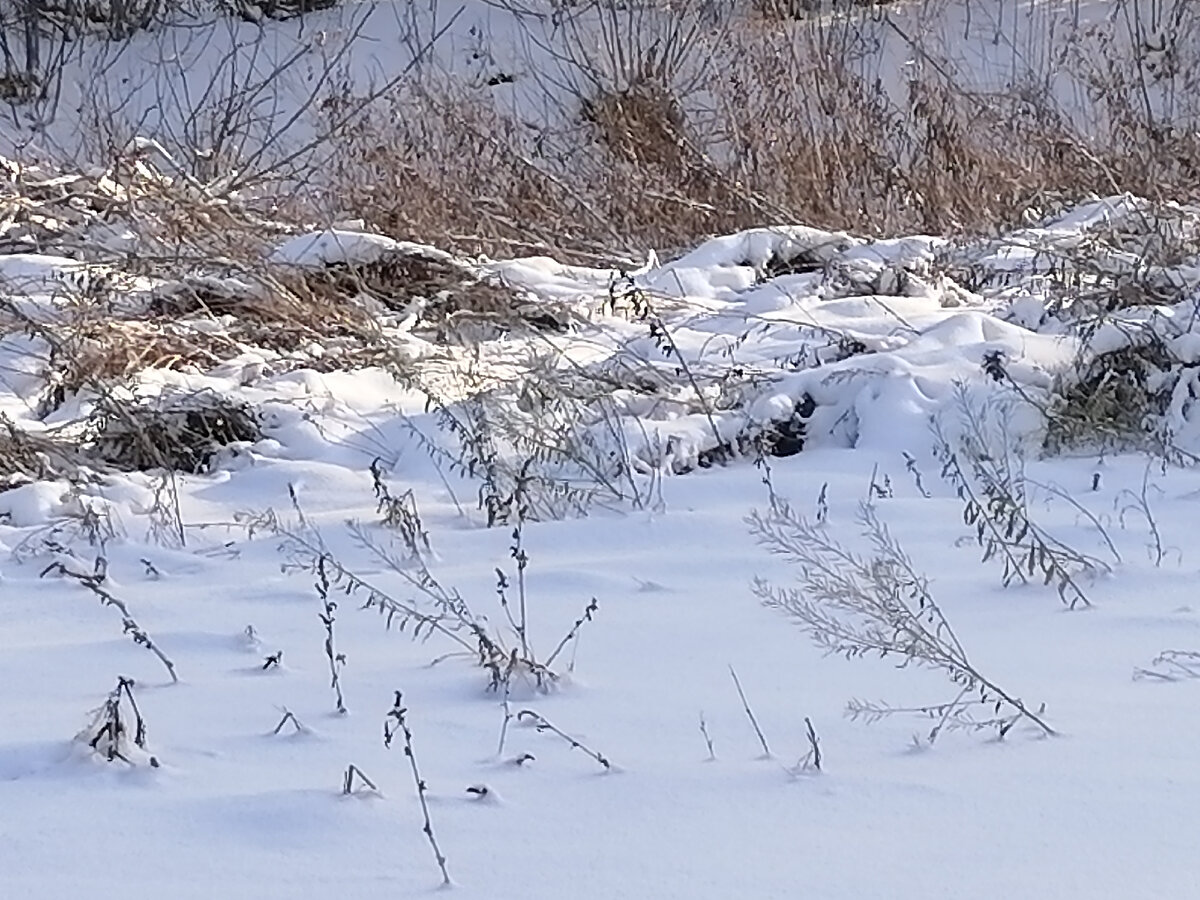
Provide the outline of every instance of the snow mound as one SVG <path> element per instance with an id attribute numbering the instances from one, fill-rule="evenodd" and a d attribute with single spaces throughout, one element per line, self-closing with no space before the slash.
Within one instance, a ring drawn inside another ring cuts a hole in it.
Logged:
<path id="1" fill-rule="evenodd" d="M 451 263 L 456 260 L 451 254 L 428 245 L 399 241 L 377 234 L 336 229 L 326 229 L 297 236 L 282 243 L 269 254 L 268 261 L 272 263 L 309 267 L 336 265 L 363 265 L 378 262 L 391 256 L 418 256 L 440 262 Z"/>

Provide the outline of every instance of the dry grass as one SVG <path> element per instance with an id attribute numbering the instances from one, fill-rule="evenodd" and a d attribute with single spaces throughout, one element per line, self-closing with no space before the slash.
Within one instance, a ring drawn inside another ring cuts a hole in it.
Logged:
<path id="1" fill-rule="evenodd" d="M 196 473 L 207 471 L 215 456 L 224 448 L 233 444 L 255 442 L 263 437 L 256 413 L 245 404 L 230 400 L 212 392 L 200 392 L 194 394 L 164 397 L 151 401 L 123 402 L 111 397 L 106 398 L 95 424 L 96 430 L 87 447 L 90 456 L 123 471 L 163 470 Z"/>
<path id="2" fill-rule="evenodd" d="M 605 91 L 583 99 L 580 108 L 581 119 L 595 127 L 596 137 L 600 144 L 623 160 L 646 166 L 664 166 L 678 172 L 684 163 L 686 151 L 684 134 L 685 116 L 678 99 L 668 85 L 647 78 L 621 90 Z"/>
<path id="3" fill-rule="evenodd" d="M 1145 102 L 1145 61 L 1118 43 L 1111 22 L 1055 48 L 1060 64 L 1087 90 L 1087 115 L 1070 115 L 1032 71 L 998 94 L 963 90 L 954 62 L 932 46 L 914 45 L 913 54 L 925 60 L 905 86 L 879 84 L 869 44 L 891 20 L 875 8 L 875 31 L 852 17 L 825 24 L 768 22 L 761 15 L 723 29 L 691 31 L 681 18 L 668 70 L 649 44 L 640 60 L 628 49 L 641 41 L 631 34 L 620 57 L 603 64 L 588 47 L 569 55 L 572 66 L 596 69 L 546 86 L 558 91 L 562 124 L 533 137 L 525 125 L 498 112 L 486 95 L 430 83 L 393 100 L 334 150 L 336 212 L 360 215 L 385 233 L 493 255 L 549 251 L 578 259 L 684 248 L 709 235 L 786 220 L 877 235 L 923 232 L 987 233 L 1020 223 L 1030 208 L 1100 194 L 1131 192 L 1154 200 L 1200 196 L 1200 133 L 1168 126 L 1163 114 Z M 1200 113 L 1200 71 L 1181 70 L 1172 108 L 1180 122 Z M 1189 11 L 1180 34 L 1200 33 L 1200 11 Z"/>
<path id="4" fill-rule="evenodd" d="M 778 23 L 806 19 L 823 13 L 838 12 L 847 12 L 865 8 L 880 7 L 899 0 L 751 0 L 751 6 L 756 16 L 765 21 Z"/>
<path id="5" fill-rule="evenodd" d="M 1045 449 L 1052 454 L 1078 450 L 1093 451 L 1097 449 L 1161 449 L 1165 438 L 1154 425 L 1167 410 L 1177 374 L 1180 365 L 1162 342 L 1152 338 L 1123 349 L 1095 356 L 1077 371 L 1064 376 L 1046 413 Z"/>
<path id="6" fill-rule="evenodd" d="M 0 492 L 29 482 L 62 477 L 77 477 L 78 467 L 69 446 L 48 437 L 31 434 L 15 427 L 7 417 L 0 415 Z"/>

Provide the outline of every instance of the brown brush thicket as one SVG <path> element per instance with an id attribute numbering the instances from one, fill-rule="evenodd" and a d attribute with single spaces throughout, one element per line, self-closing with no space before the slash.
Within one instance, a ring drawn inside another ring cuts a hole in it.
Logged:
<path id="1" fill-rule="evenodd" d="M 1187 126 L 1200 112 L 1200 67 L 1186 66 L 1190 36 L 1200 35 L 1200 11 L 1175 3 L 1168 48 L 1156 49 L 1154 28 L 1120 17 L 1065 33 L 1039 49 L 1012 47 L 1006 77 L 987 90 L 972 86 L 955 47 L 910 28 L 933 3 L 847 4 L 838 16 L 805 2 L 763 2 L 755 13 L 700 27 L 703 6 L 674 3 L 656 19 L 606 3 L 575 4 L 584 23 L 570 29 L 555 72 L 534 70 L 524 77 L 542 81 L 556 124 L 535 133 L 519 118 L 499 111 L 488 93 L 430 79 L 369 117 L 335 149 L 335 196 L 341 206 L 386 232 L 488 253 L 641 251 L 684 247 L 707 235 L 786 220 L 874 234 L 984 232 L 1019 223 L 1029 210 L 1097 194 L 1129 192 L 1155 199 L 1194 197 L 1200 171 L 1200 134 Z M 912 56 L 903 78 L 885 78 L 884 45 Z"/>

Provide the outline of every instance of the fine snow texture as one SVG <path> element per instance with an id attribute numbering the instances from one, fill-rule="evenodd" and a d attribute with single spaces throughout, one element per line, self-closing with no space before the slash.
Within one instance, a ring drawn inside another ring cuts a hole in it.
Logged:
<path id="1" fill-rule="evenodd" d="M 441 390 L 442 412 L 384 367 L 325 371 L 253 347 L 210 367 L 143 368 L 132 387 L 141 396 L 206 389 L 254 406 L 265 436 L 221 451 L 203 474 L 101 473 L 73 484 L 26 474 L 0 496 L 0 683 L 5 685 L 0 743 L 0 895 L 11 897 L 424 897 L 441 882 L 401 735 L 385 750 L 382 725 L 400 690 L 434 834 L 462 896 L 498 898 L 942 898 L 1191 896 L 1196 880 L 1192 824 L 1199 795 L 1195 660 L 1159 654 L 1200 650 L 1193 532 L 1200 473 L 1130 454 L 1037 459 L 1038 400 L 1081 352 L 1078 323 L 1046 274 L 1079 257 L 1080 235 L 1145 217 L 1137 201 L 1112 197 L 987 244 L 960 246 L 927 237 L 875 242 L 798 227 L 722 236 L 675 261 L 626 273 L 565 266 L 548 259 L 459 262 L 463 270 L 573 311 L 569 330 L 496 330 L 471 348 L 441 346 L 416 314 L 379 321 Z M 935 721 L 896 713 L 871 725 L 842 716 L 855 697 L 906 709 L 952 700 L 956 689 L 939 673 L 887 659 L 824 657 L 785 616 L 760 606 L 749 588 L 755 575 L 788 584 L 789 566 L 756 546 L 743 519 L 774 491 L 849 547 L 864 549 L 854 511 L 866 499 L 913 559 L 975 666 L 1047 718 L 1058 737 L 1023 727 L 927 736 Z M 484 528 L 482 471 L 444 464 L 456 445 L 442 418 L 488 395 L 529 436 L 562 429 L 561 408 L 534 390 L 550 373 L 614 379 L 572 409 L 593 476 L 628 480 L 593 503 L 547 500 L 565 519 Z M 1056 540 L 1104 563 L 1079 579 L 1093 607 L 1068 612 L 1051 586 L 1003 586 L 996 561 L 984 562 L 953 486 L 940 480 L 932 421 L 952 437 L 981 409 L 992 452 L 1022 473 L 1028 512 Z M 504 691 L 451 634 L 389 627 L 373 591 L 332 588 L 335 664 L 347 714 L 336 713 L 320 581 L 282 529 L 321 546 L 328 576 L 340 564 L 393 598 L 429 610 L 400 515 L 387 527 L 370 468 L 390 493 L 418 512 L 430 546 L 415 541 L 430 572 L 510 649 L 523 558 L 530 652 L 543 662 L 583 617 L 544 681 L 519 668 Z M 31 435 L 71 428 L 90 407 L 86 390 L 45 421 L 36 413 L 53 362 L 47 344 L 14 323 L 0 345 L 0 410 Z M 1194 363 L 1195 262 L 1162 270 L 1177 300 L 1119 312 L 1101 348 L 1153 332 Z M 269 258 L 284 270 L 438 252 L 344 229 L 291 239 Z M 73 260 L 28 256 L 3 259 L 3 292 L 29 320 L 59 311 Z M 99 709 L 124 675 L 146 724 L 145 747 L 135 743 L 131 708 L 117 759 L 91 750 Z M 803 450 L 760 466 L 737 436 L 793 420 L 803 425 Z M 1182 448 L 1196 450 L 1187 369 L 1166 419 Z M 822 769 L 796 765 L 808 752 L 806 717 L 819 735 Z M 765 755 L 729 673 L 732 666 L 771 751 Z M 341 793 L 350 764 L 378 787 Z M 532 710 L 587 749 L 576 748 L 520 711 Z M 217 328 L 222 320 L 182 317 L 174 327 Z M 172 661 L 179 683 L 145 643 Z"/>

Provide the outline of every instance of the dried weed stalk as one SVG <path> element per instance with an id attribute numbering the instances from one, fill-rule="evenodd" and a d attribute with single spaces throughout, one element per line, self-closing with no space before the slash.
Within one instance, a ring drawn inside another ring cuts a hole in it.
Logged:
<path id="1" fill-rule="evenodd" d="M 387 714 L 384 726 L 384 746 L 389 749 L 397 733 L 402 734 L 404 755 L 408 760 L 423 817 L 422 831 L 429 843 L 442 876 L 442 884 L 447 887 L 452 883 L 447 868 L 447 861 L 438 844 L 431 821 L 427 796 L 428 790 L 426 783 L 420 774 L 412 742 L 413 737 L 407 718 L 407 709 L 403 704 L 402 692 L 396 691 L 392 709 Z"/>
<path id="2" fill-rule="evenodd" d="M 1149 667 L 1135 669 L 1134 678 L 1140 680 L 1174 681 L 1200 679 L 1200 651 L 1188 650 L 1165 650 L 1153 659 Z"/>
<path id="3" fill-rule="evenodd" d="M 602 754 L 588 747 L 573 737 L 559 729 L 537 712 L 530 709 L 524 709 L 519 712 L 516 717 L 519 722 L 529 721 L 537 731 L 551 733 L 568 743 L 571 748 L 580 751 L 594 760 L 607 771 L 613 771 L 613 765 L 609 759 Z"/>
<path id="4" fill-rule="evenodd" d="M 42 578 L 54 574 L 74 580 L 92 592 L 103 605 L 115 608 L 121 614 L 124 633 L 128 634 L 134 643 L 145 648 L 155 655 L 166 669 L 174 684 L 179 681 L 174 664 L 133 617 L 124 601 L 112 594 L 106 586 L 107 576 L 107 560 L 102 556 L 96 558 L 92 573 L 83 573 L 74 571 L 61 561 L 53 562 L 39 573 Z"/>
<path id="5" fill-rule="evenodd" d="M 916 710 L 852 703 L 848 709 L 850 716 L 876 718 L 903 712 L 932 716 L 935 723 L 928 736 L 931 743 L 945 729 L 993 728 L 1004 737 L 1018 722 L 1027 721 L 1048 736 L 1056 733 L 1042 718 L 1042 709 L 1033 710 L 975 668 L 943 612 L 930 593 L 927 579 L 916 572 L 912 563 L 869 503 L 860 506 L 859 517 L 869 549 L 865 556 L 849 550 L 830 536 L 827 529 L 796 513 L 781 500 L 768 513 L 753 512 L 747 520 L 753 535 L 766 549 L 796 565 L 800 587 L 777 587 L 762 579 L 755 579 L 753 592 L 767 607 L 779 610 L 798 623 L 814 643 L 825 652 L 851 659 L 873 656 L 897 659 L 899 666 L 918 665 L 943 672 L 959 691 L 951 702 Z"/>
<path id="6" fill-rule="evenodd" d="M 1081 577 L 1107 573 L 1111 568 L 1101 560 L 1076 550 L 1056 539 L 1033 520 L 1028 509 L 1024 476 L 1020 469 L 1019 451 L 1005 443 L 997 448 L 997 440 L 989 440 L 985 413 L 977 412 L 960 389 L 960 408 L 966 429 L 954 446 L 935 422 L 934 429 L 934 452 L 941 465 L 941 476 L 953 489 L 964 505 L 963 520 L 973 531 L 975 540 L 983 551 L 983 562 L 998 558 L 1003 566 L 1002 582 L 1006 587 L 1016 582 L 1027 583 L 1036 577 L 1045 585 L 1054 585 L 1061 601 L 1071 609 L 1092 605 L 1079 583 Z"/>
<path id="7" fill-rule="evenodd" d="M 346 661 L 345 655 L 335 650 L 335 626 L 338 603 L 330 596 L 331 586 L 328 574 L 326 558 L 322 556 L 317 560 L 315 589 L 323 607 L 319 617 L 325 630 L 325 637 L 323 646 L 330 670 L 330 684 L 335 696 L 337 714 L 343 714 L 347 712 L 341 687 L 340 672 Z"/>
<path id="8" fill-rule="evenodd" d="M 506 608 L 518 644 L 510 647 L 503 633 L 494 629 L 485 617 L 477 613 L 457 589 L 444 586 L 430 570 L 421 551 L 423 531 L 404 531 L 411 539 L 405 546 L 381 539 L 375 531 L 358 522 L 347 523 L 354 542 L 384 568 L 388 577 L 398 578 L 409 597 L 362 576 L 342 563 L 304 512 L 293 489 L 291 497 L 295 519 L 289 523 L 272 512 L 241 520 L 252 530 L 264 529 L 282 538 L 281 550 L 285 555 L 284 571 L 312 573 L 327 596 L 335 591 L 360 599 L 360 609 L 374 609 L 384 618 L 388 629 L 394 626 L 421 642 L 438 635 L 456 648 L 436 658 L 435 663 L 454 657 L 470 658 L 489 673 L 488 690 L 501 691 L 516 677 L 541 692 L 553 689 L 562 675 L 550 667 L 565 647 L 576 641 L 583 623 L 591 620 L 598 607 L 594 598 L 544 662 L 536 658 L 527 634 L 522 641 L 522 631 L 527 625 L 523 611 L 517 618 Z M 524 552 L 519 543 L 514 543 L 514 559 Z"/>
<path id="9" fill-rule="evenodd" d="M 109 694 L 101 707 L 92 712 L 91 722 L 75 737 L 106 761 L 120 760 L 131 766 L 136 765 L 135 759 L 145 758 L 146 763 L 156 769 L 159 765 L 157 758 L 146 753 L 146 725 L 133 693 L 134 680 L 120 675 L 116 686 Z M 129 708 L 129 714 L 123 712 L 126 704 Z"/>

